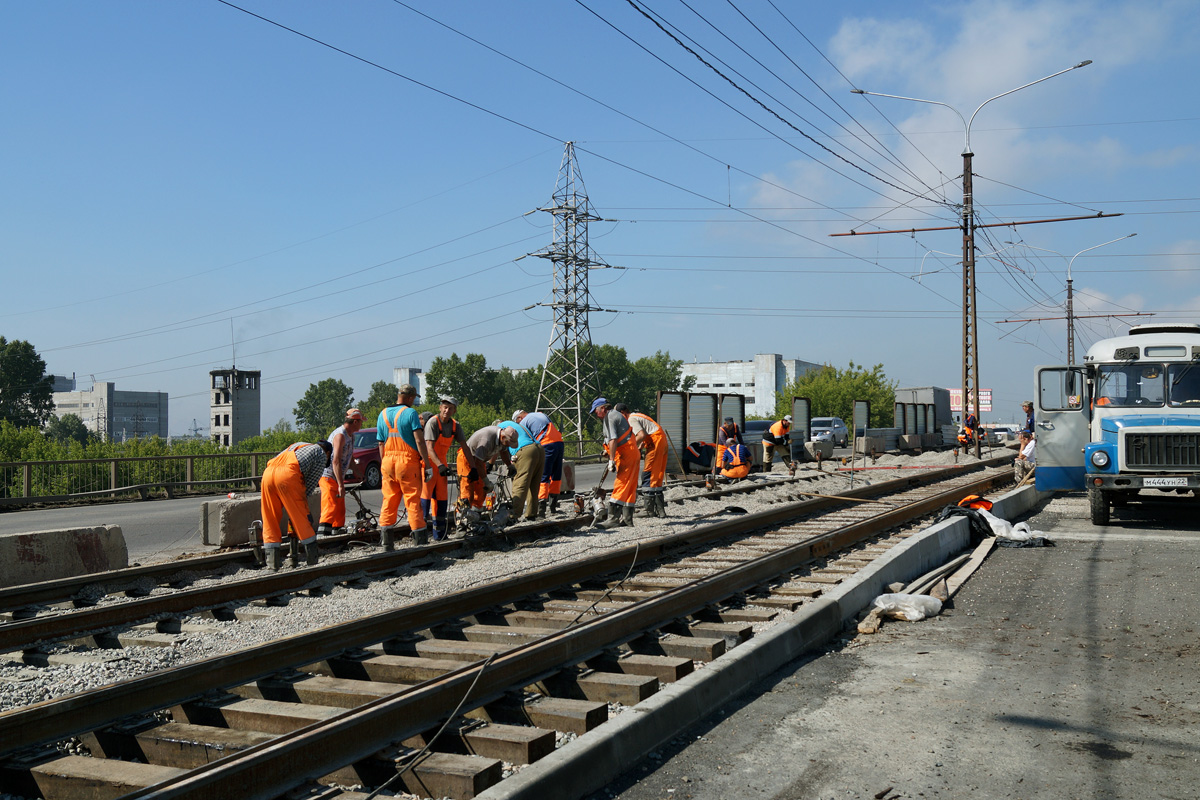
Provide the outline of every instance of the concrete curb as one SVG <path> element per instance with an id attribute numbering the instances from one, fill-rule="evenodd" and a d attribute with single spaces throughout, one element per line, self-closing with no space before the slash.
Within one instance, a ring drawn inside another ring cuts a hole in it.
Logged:
<path id="1" fill-rule="evenodd" d="M 670 685 L 611 720 L 598 731 L 581 737 L 476 796 L 478 800 L 543 800 L 549 792 L 557 800 L 572 800 L 599 790 L 646 755 L 788 663 L 832 640 L 843 627 L 893 582 L 908 582 L 940 565 L 970 544 L 969 523 L 965 517 L 955 517 L 933 525 L 905 541 L 851 580 L 807 606 L 789 621 L 738 647 L 719 660 Z M 1025 486 L 994 501 L 992 514 L 1012 520 L 1050 495 Z"/>

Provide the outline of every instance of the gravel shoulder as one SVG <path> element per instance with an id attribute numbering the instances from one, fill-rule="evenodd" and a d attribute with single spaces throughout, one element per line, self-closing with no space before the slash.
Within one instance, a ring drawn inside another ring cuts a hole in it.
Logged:
<path id="1" fill-rule="evenodd" d="M 1149 505 L 1115 516 L 1111 528 L 1093 528 L 1087 520 L 1086 502 L 1081 496 L 1053 499 L 1028 520 L 1058 544 L 1052 549 L 996 549 L 939 617 L 919 623 L 888 622 L 874 637 L 848 633 L 830 649 L 781 670 L 750 690 L 739 706 L 727 708 L 639 764 L 595 798 L 917 798 L 1196 798 L 1200 755 L 1193 733 L 1200 718 L 1196 623 L 1200 603 L 1193 590 L 1200 548 L 1194 504 Z"/>

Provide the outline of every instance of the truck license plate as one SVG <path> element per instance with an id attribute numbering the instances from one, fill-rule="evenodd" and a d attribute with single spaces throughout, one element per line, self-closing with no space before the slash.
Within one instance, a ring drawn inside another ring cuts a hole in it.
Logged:
<path id="1" fill-rule="evenodd" d="M 1143 479 L 1143 487 L 1186 487 L 1188 482 L 1186 477 L 1148 477 Z"/>

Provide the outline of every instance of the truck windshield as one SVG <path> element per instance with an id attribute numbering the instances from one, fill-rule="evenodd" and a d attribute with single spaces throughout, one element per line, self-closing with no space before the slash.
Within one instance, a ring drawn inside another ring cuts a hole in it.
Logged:
<path id="1" fill-rule="evenodd" d="M 1168 374 L 1170 405 L 1175 407 L 1186 406 L 1200 406 L 1200 370 L 1195 362 L 1179 363 L 1170 365 Z"/>
<path id="2" fill-rule="evenodd" d="M 1165 393 L 1164 369 L 1161 364 L 1138 363 L 1129 365 L 1099 367 L 1095 406 L 1129 407 L 1143 407 L 1163 406 Z"/>

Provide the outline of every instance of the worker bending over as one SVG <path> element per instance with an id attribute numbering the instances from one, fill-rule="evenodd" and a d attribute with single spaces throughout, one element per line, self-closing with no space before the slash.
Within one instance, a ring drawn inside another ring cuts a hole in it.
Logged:
<path id="1" fill-rule="evenodd" d="M 465 498 L 472 508 L 483 508 L 487 492 L 491 488 L 486 478 L 486 472 L 498 456 L 509 469 L 513 468 L 508 448 L 517 446 L 518 440 L 517 431 L 513 428 L 502 429 L 494 425 L 479 429 L 467 439 L 466 447 L 458 450 L 457 465 L 460 482 L 460 498 Z M 469 466 L 465 452 L 469 450 L 476 466 Z"/>
<path id="2" fill-rule="evenodd" d="M 643 456 L 640 487 L 646 495 L 645 507 L 648 516 L 657 517 L 666 517 L 664 490 L 668 445 L 665 431 L 649 416 L 639 412 L 630 412 L 624 403 L 617 403 L 615 408 L 626 416 L 634 435 L 635 445 Z"/>
<path id="3" fill-rule="evenodd" d="M 778 449 L 781 454 L 782 459 L 790 472 L 794 474 L 795 468 L 792 463 L 790 453 L 790 432 L 792 424 L 792 415 L 785 415 L 782 419 L 774 423 L 763 435 L 762 443 L 763 449 L 763 458 L 762 469 L 764 473 L 772 472 L 774 454 Z"/>
<path id="4" fill-rule="evenodd" d="M 725 448 L 731 443 L 744 444 L 740 430 L 732 417 L 726 417 L 717 432 L 716 457 L 713 466 L 714 473 L 722 467 Z"/>
<path id="5" fill-rule="evenodd" d="M 466 447 L 467 441 L 463 428 L 454 418 L 457 408 L 457 400 L 451 396 L 443 396 L 440 400 L 438 413 L 430 418 L 424 426 L 424 436 L 429 453 L 432 475 L 424 481 L 421 497 L 421 507 L 424 518 L 429 519 L 432 510 L 432 522 L 430 526 L 433 541 L 441 541 L 449 537 L 447 512 L 448 496 L 448 477 L 451 471 L 448 462 L 448 455 L 451 445 L 457 442 L 461 453 L 465 453 L 468 471 L 476 466 L 474 458 Z"/>
<path id="6" fill-rule="evenodd" d="M 590 412 L 603 421 L 604 445 L 610 459 L 608 467 L 610 472 L 616 471 L 609 504 L 609 518 L 600 526 L 609 529 L 619 526 L 629 526 L 633 524 L 633 514 L 637 496 L 637 476 L 640 458 L 631 427 L 625 416 L 617 411 L 604 397 L 594 399 Z"/>
<path id="7" fill-rule="evenodd" d="M 721 476 L 731 481 L 743 479 L 748 476 L 752 465 L 752 460 L 749 449 L 742 443 L 732 443 L 725 448 L 722 457 Z"/>
<path id="8" fill-rule="evenodd" d="M 354 438 L 363 425 L 363 415 L 359 409 L 353 408 L 347 411 L 344 423 L 329 434 L 328 440 L 333 448 L 330 465 L 326 467 L 320 478 L 321 496 L 321 513 L 316 533 L 329 534 L 341 534 L 345 532 L 345 476 L 354 453 Z"/>
<path id="9" fill-rule="evenodd" d="M 318 488 L 322 474 L 331 461 L 332 445 L 327 441 L 323 440 L 315 444 L 297 443 L 291 445 L 268 462 L 261 483 L 261 507 L 263 530 L 262 534 L 268 567 L 276 571 L 281 567 L 282 515 L 286 511 L 291 527 L 295 530 L 299 543 L 305 547 L 307 564 L 317 564 L 319 552 L 306 495 Z"/>
<path id="10" fill-rule="evenodd" d="M 544 465 L 545 451 L 534 439 L 531 431 L 528 427 L 510 420 L 499 423 L 499 428 L 516 430 L 518 442 L 514 448 L 509 448 L 514 467 L 512 478 L 512 514 L 514 518 L 524 514 L 524 520 L 529 521 L 536 519 L 538 503 L 537 498 Z"/>
<path id="11" fill-rule="evenodd" d="M 563 468 L 564 445 L 561 433 L 546 414 L 539 412 L 528 412 L 519 409 L 512 418 L 530 431 L 534 439 L 544 449 L 544 462 L 538 496 L 537 517 L 544 518 L 548 513 L 557 513 Z"/>
<path id="12" fill-rule="evenodd" d="M 376 427 L 376 436 L 381 459 L 383 501 L 379 520 L 385 548 L 390 549 L 398 517 L 399 504 L 403 499 L 414 544 L 421 545 L 427 543 L 427 529 L 420 501 L 425 478 L 432 478 L 432 470 L 421 462 L 429 463 L 429 455 L 418 412 L 412 407 L 417 395 L 415 387 L 410 384 L 400 386 L 397 405 L 380 411 Z"/>

